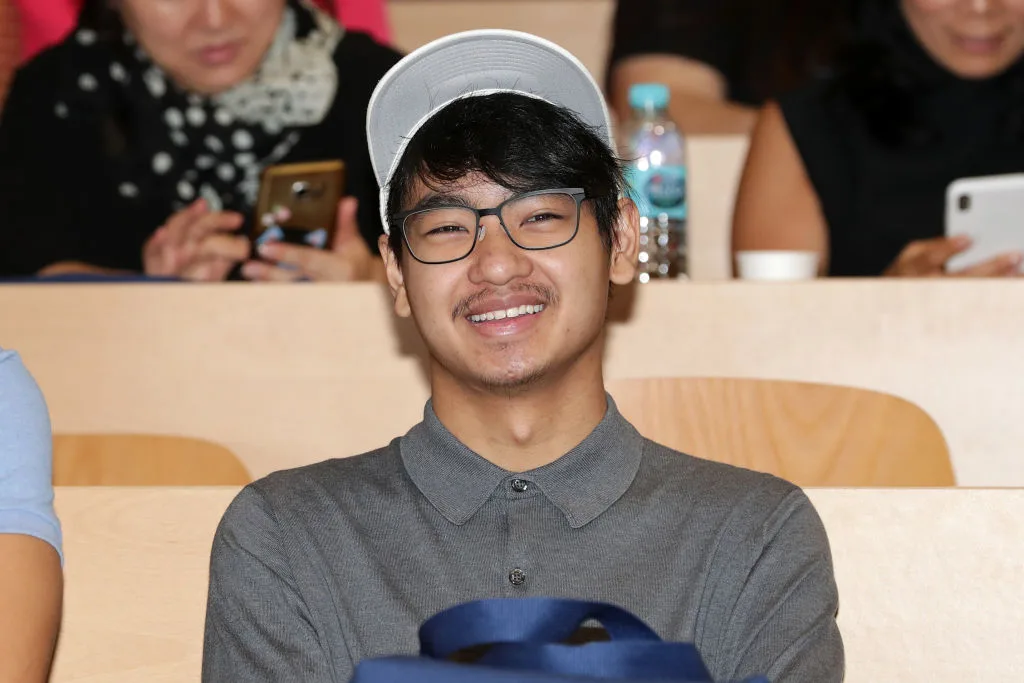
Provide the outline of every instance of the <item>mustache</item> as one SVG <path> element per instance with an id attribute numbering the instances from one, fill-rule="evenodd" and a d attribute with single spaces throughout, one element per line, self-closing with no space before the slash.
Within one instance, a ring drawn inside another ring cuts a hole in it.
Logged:
<path id="1" fill-rule="evenodd" d="M 478 291 L 460 300 L 454 307 L 452 311 L 452 317 L 453 321 L 467 316 L 474 305 L 481 300 L 488 297 L 511 293 L 529 292 L 537 296 L 545 306 L 556 306 L 558 302 L 558 296 L 553 290 L 540 284 L 528 282 L 519 284 L 513 287 L 500 289 L 489 288 Z"/>

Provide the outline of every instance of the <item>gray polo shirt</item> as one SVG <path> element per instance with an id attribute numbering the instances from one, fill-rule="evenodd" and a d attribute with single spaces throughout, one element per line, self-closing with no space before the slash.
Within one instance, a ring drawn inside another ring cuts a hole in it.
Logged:
<path id="1" fill-rule="evenodd" d="M 843 647 L 835 620 L 838 599 L 826 534 L 814 508 L 800 489 L 778 478 L 683 455 L 641 437 L 610 402 L 606 416 L 585 441 L 553 463 L 527 473 L 508 473 L 466 448 L 440 423 L 428 402 L 423 422 L 382 450 L 274 474 L 245 488 L 226 511 L 213 543 L 202 680 L 347 682 L 357 661 L 371 657 L 418 652 L 417 629 L 426 618 L 457 603 L 486 597 L 549 596 L 605 601 L 621 605 L 646 620 L 664 639 L 695 642 L 717 681 L 767 673 L 774 683 L 829 683 L 843 678 Z"/>

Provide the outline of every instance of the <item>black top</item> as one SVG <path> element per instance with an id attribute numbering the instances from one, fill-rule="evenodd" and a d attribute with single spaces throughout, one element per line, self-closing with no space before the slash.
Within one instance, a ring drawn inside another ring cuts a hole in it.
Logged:
<path id="1" fill-rule="evenodd" d="M 642 54 L 669 54 L 682 56 L 710 65 L 723 74 L 728 86 L 727 99 L 746 105 L 758 105 L 779 93 L 802 84 L 828 67 L 838 35 L 845 23 L 847 0 L 624 0 L 618 3 L 614 21 L 611 66 L 625 58 Z"/>
<path id="2" fill-rule="evenodd" d="M 944 235 L 945 194 L 949 183 L 960 178 L 1024 171 L 1024 143 L 1018 122 L 1022 112 L 1019 93 L 1024 65 L 1019 63 L 1000 76 L 980 81 L 961 80 L 935 63 L 903 25 L 890 45 L 896 66 L 915 90 L 904 90 L 906 107 L 897 103 L 897 93 L 889 92 L 875 112 L 865 108 L 871 91 L 855 90 L 850 79 L 837 77 L 780 97 L 782 111 L 824 212 L 830 239 L 830 274 L 834 276 L 873 276 L 881 274 L 909 242 Z M 913 109 L 917 126 L 890 133 L 900 139 L 883 141 L 884 130 Z"/>
<path id="3" fill-rule="evenodd" d="M 0 123 L 0 276 L 29 275 L 57 261 L 74 260 L 108 268 L 141 271 L 142 249 L 147 238 L 171 216 L 167 205 L 140 191 L 134 198 L 119 190 L 124 180 L 124 164 L 111 156 L 111 116 L 62 117 L 54 112 L 61 99 L 60 87 L 77 74 L 74 36 L 39 55 L 16 74 Z M 381 233 L 378 186 L 373 174 L 365 136 L 365 115 L 370 96 L 379 79 L 399 58 L 398 54 L 361 33 L 347 32 L 333 53 L 339 79 L 334 101 L 321 123 L 304 128 L 293 148 L 276 163 L 339 159 L 346 163 L 347 193 L 360 199 L 358 221 L 363 235 L 373 251 Z"/>

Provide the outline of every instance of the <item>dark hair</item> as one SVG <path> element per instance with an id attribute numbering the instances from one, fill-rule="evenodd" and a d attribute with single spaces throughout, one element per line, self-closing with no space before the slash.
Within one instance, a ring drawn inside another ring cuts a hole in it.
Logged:
<path id="1" fill-rule="evenodd" d="M 921 46 L 905 18 L 898 0 L 858 0 L 854 5 L 853 19 L 854 31 L 852 38 L 836 60 L 835 77 L 827 95 L 840 98 L 860 116 L 870 134 L 883 144 L 893 148 L 903 148 L 927 145 L 940 141 L 941 133 L 924 117 L 922 105 L 927 97 L 955 78 L 933 59 Z M 1020 138 L 1024 113 L 1024 70 L 1021 59 L 1000 77 L 1000 86 L 1006 88 L 1015 104 L 1003 120 L 1006 135 L 1013 139 Z"/>
<path id="2" fill-rule="evenodd" d="M 606 248 L 610 249 L 615 239 L 615 224 L 619 216 L 618 199 L 624 188 L 624 178 L 621 164 L 601 136 L 570 111 L 534 97 L 513 93 L 495 93 L 456 100 L 434 115 L 411 139 L 390 183 L 387 213 L 389 219 L 407 206 L 417 179 L 434 189 L 442 185 L 456 182 L 475 172 L 515 193 L 559 187 L 583 187 L 601 236 Z M 402 255 L 401 226 L 392 225 L 389 245 L 396 255 Z"/>

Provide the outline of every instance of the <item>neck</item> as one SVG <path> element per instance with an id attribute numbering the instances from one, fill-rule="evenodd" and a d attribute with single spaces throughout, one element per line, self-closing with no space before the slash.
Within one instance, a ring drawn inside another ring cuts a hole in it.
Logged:
<path id="1" fill-rule="evenodd" d="M 603 418 L 607 409 L 599 352 L 594 359 L 579 359 L 575 367 L 558 377 L 545 378 L 529 386 L 511 391 L 467 385 L 434 363 L 431 374 L 433 408 L 441 423 L 462 443 L 485 459 L 510 472 L 525 472 L 553 462 L 585 440 Z"/>

